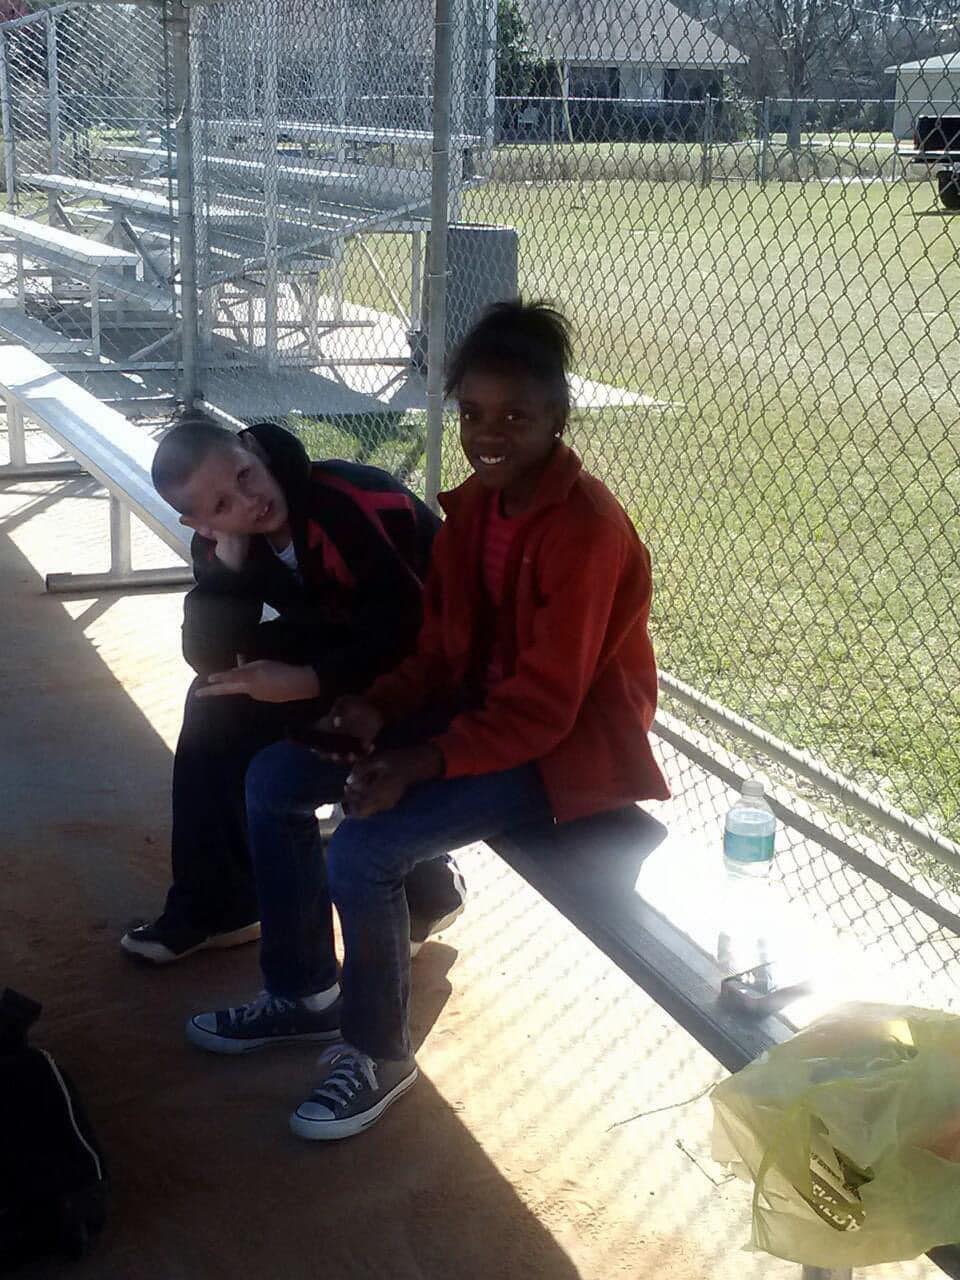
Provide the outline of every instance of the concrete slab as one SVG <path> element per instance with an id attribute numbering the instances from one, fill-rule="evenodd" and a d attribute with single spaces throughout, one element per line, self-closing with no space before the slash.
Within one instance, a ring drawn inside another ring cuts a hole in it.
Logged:
<path id="1" fill-rule="evenodd" d="M 295 412 L 333 415 L 381 411 L 426 412 L 427 403 L 426 378 L 420 371 L 385 361 L 408 361 L 410 354 L 406 323 L 401 317 L 347 302 L 339 313 L 332 297 L 324 295 L 318 299 L 319 354 L 331 364 L 317 365 L 313 373 L 307 372 L 308 358 L 304 356 L 304 370 L 282 370 L 273 376 L 255 369 L 209 375 L 206 384 L 238 405 L 249 396 L 259 409 L 267 409 L 271 402 L 281 406 L 302 404 Z M 581 410 L 628 407 L 667 410 L 671 405 L 636 389 L 613 387 L 577 375 L 571 379 L 574 407 Z M 278 306 L 282 320 L 288 324 L 300 319 L 300 307 L 289 284 L 280 285 Z M 254 321 L 262 343 L 265 309 L 262 299 L 253 302 Z M 280 351 L 295 352 L 300 339 L 289 335 L 280 341 Z M 380 356 L 385 363 L 351 364 L 354 360 L 374 360 Z M 361 395 L 376 403 L 363 409 Z M 249 419 L 254 410 L 248 409 L 241 415 Z M 208 390 L 207 399 L 217 403 Z M 221 407 L 233 412 L 225 402 Z M 275 412 L 291 411 L 280 407 Z"/>
<path id="2" fill-rule="evenodd" d="M 709 1102 L 691 1100 L 721 1075 L 715 1064 L 642 993 L 489 852 L 473 848 L 462 859 L 471 890 L 469 909 L 439 943 L 428 944 L 414 968 L 414 1024 L 424 1078 L 382 1124 L 361 1139 L 318 1149 L 289 1136 L 285 1118 L 314 1078 L 312 1054 L 295 1051 L 236 1062 L 206 1058 L 183 1045 L 181 1026 L 188 1013 L 247 995 L 258 987 L 255 950 L 201 955 L 173 970 L 149 973 L 122 961 L 115 942 L 130 917 L 156 911 L 166 884 L 169 770 L 188 673 L 179 655 L 181 592 L 65 600 L 44 595 L 41 576 L 50 570 L 92 570 L 105 565 L 107 503 L 82 480 L 0 485 L 0 617 L 4 838 L 0 853 L 0 975 L 46 1003 L 36 1039 L 58 1055 L 84 1092 L 110 1158 L 115 1190 L 110 1231 L 81 1270 L 85 1280 L 235 1280 L 236 1275 L 311 1280 L 321 1271 L 332 1280 L 638 1280 L 797 1280 L 798 1268 L 739 1251 L 747 1235 L 748 1193 L 708 1159 Z M 702 777 L 667 760 L 680 794 L 672 815 L 710 795 Z M 923 1262 L 870 1271 L 870 1280 L 934 1280 L 935 1268 Z M 134 557 L 141 563 L 161 561 L 165 550 L 138 532 Z M 62 1263 L 25 1268 L 25 1280 L 60 1278 Z"/>

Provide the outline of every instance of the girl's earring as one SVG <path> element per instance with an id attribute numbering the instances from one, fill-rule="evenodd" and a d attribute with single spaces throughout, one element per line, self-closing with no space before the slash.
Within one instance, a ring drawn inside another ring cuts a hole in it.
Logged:
<path id="1" fill-rule="evenodd" d="M 553 434 L 557 440 L 561 439 L 563 434 L 562 431 L 557 431 Z"/>

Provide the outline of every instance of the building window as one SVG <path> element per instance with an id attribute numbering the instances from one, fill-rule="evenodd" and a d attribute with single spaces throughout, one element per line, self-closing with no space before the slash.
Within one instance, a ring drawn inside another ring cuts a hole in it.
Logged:
<path id="1" fill-rule="evenodd" d="M 569 72 L 569 95 L 574 98 L 615 99 L 620 97 L 620 75 L 618 67 L 583 67 L 571 66 Z"/>

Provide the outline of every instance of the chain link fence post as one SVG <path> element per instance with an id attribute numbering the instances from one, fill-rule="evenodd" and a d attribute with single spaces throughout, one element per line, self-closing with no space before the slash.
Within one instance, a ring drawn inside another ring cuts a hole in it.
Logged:
<path id="1" fill-rule="evenodd" d="M 175 124 L 177 191 L 177 228 L 179 240 L 180 316 L 180 337 L 181 363 L 179 395 L 184 405 L 191 408 L 201 397 L 199 366 L 199 296 L 197 275 L 194 138 L 191 30 L 191 9 L 177 0 L 168 0 L 170 11 L 168 25 L 171 41 L 174 86 L 173 115 Z"/>
<path id="2" fill-rule="evenodd" d="M 2 114 L 2 128 L 4 159 L 4 173 L 7 209 L 13 213 L 17 208 L 16 192 L 16 148 L 12 106 L 9 64 L 9 44 L 6 35 L 2 34 L 0 38 L 0 114 Z"/>
<path id="3" fill-rule="evenodd" d="M 444 415 L 443 379 L 446 341 L 448 211 L 450 156 L 453 35 L 453 7 L 463 5 L 464 0 L 436 0 L 434 32 L 432 179 L 430 217 L 428 286 L 429 294 L 429 325 L 427 339 L 427 416 L 426 499 L 434 507 L 440 490 Z"/>

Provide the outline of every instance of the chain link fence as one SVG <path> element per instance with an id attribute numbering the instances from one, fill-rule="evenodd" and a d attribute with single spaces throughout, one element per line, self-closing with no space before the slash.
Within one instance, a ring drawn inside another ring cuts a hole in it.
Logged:
<path id="1" fill-rule="evenodd" d="M 203 390 L 209 404 L 234 419 L 290 418 L 317 452 L 375 460 L 409 477 L 422 468 L 425 445 L 425 258 L 432 200 L 433 11 L 427 4 L 405 0 L 388 8 L 344 0 L 273 0 L 255 7 L 244 1 L 199 10 L 194 30 L 194 158 L 198 204 L 198 251 L 205 371 Z M 479 52 L 466 21 L 459 24 L 451 45 L 451 170 L 445 194 L 452 220 L 460 216 L 462 197 L 473 182 L 470 162 L 477 146 L 476 98 L 466 91 L 478 78 Z"/>
<path id="2" fill-rule="evenodd" d="M 24 5 L 0 27 L 0 97 L 3 107 L 5 214 L 28 222 L 7 222 L 0 264 L 0 315 L 4 340 L 22 342 L 122 409 L 167 411 L 179 359 L 175 297 L 178 254 L 173 229 L 171 195 L 162 184 L 130 201 L 129 163 L 136 152 L 153 149 L 169 154 L 171 106 L 168 60 L 159 10 L 137 5 Z M 132 363 L 138 367 L 133 378 L 124 372 Z"/>
<path id="3" fill-rule="evenodd" d="M 574 438 L 589 466 L 615 489 L 653 550 L 657 587 L 653 628 L 665 671 L 953 838 L 960 836 L 957 669 L 960 459 L 955 429 L 960 404 L 950 362 L 957 345 L 960 268 L 950 194 L 960 165 L 913 164 L 915 132 L 926 118 L 960 114 L 960 30 L 952 13 L 931 8 L 909 20 L 842 2 L 801 4 L 785 29 L 782 8 L 757 0 L 686 11 L 659 0 L 629 12 L 607 3 L 551 3 L 498 6 L 513 45 L 500 46 L 495 133 L 484 182 L 465 198 L 464 219 L 517 229 L 521 292 L 559 303 L 577 327 L 580 358 Z M 446 463 L 450 480 L 463 473 L 452 433 Z M 451 307 L 460 282 L 450 274 Z"/>
<path id="4" fill-rule="evenodd" d="M 800 767 L 800 786 L 870 843 L 869 858 L 902 857 L 934 895 L 953 891 L 955 872 L 924 857 L 886 826 L 866 829 L 859 804 L 820 784 L 829 769 L 847 777 L 879 807 L 895 806 L 945 840 L 960 840 L 958 605 L 960 550 L 957 354 L 960 325 L 960 52 L 956 14 L 932 0 L 894 9 L 835 0 L 735 0 L 617 6 L 609 0 L 467 0 L 453 4 L 443 103 L 450 144 L 435 155 L 438 70 L 430 0 L 265 0 L 193 6 L 189 143 L 174 147 L 173 5 L 26 5 L 3 24 L 5 169 L 9 210 L 133 256 L 96 266 L 97 285 L 48 246 L 5 240 L 0 325 L 7 340 L 29 319 L 71 345 L 28 343 L 131 412 L 157 412 L 177 396 L 184 168 L 194 200 L 202 397 L 225 421 L 286 420 L 317 453 L 363 458 L 426 484 L 430 334 L 435 365 L 485 302 L 519 291 L 560 305 L 578 332 L 572 442 L 621 499 L 653 552 L 657 587 L 653 626 L 667 691 L 664 704 L 730 746 L 741 718 L 820 763 L 819 783 Z M 805 853 L 783 875 L 835 913 L 849 897 L 845 871 Z M 465 476 L 453 414 L 447 410 L 438 475 L 445 487 Z M 691 711 L 687 687 L 713 699 L 728 715 Z M 430 298 L 446 304 L 442 344 Z M 882 932 L 885 907 L 862 907 Z M 446 285 L 431 294 L 431 261 Z M 442 260 L 430 227 L 444 229 Z"/>

